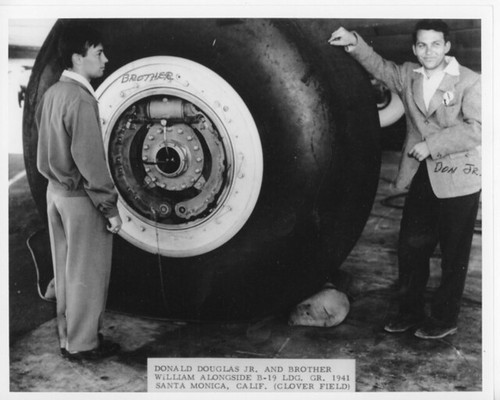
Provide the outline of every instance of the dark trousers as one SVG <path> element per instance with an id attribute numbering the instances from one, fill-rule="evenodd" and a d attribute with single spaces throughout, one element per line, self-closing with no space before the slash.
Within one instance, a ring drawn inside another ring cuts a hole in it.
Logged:
<path id="1" fill-rule="evenodd" d="M 431 306 L 431 318 L 443 325 L 456 325 L 467 273 L 470 251 L 479 202 L 480 192 L 469 195 L 452 198 L 440 199 L 435 196 L 429 180 L 426 163 L 422 162 L 413 180 L 404 206 L 401 224 L 398 249 L 400 286 L 401 284 L 400 312 L 414 314 L 418 316 L 424 316 L 424 294 L 429 276 L 429 262 L 438 242 L 439 242 L 442 255 L 441 268 L 442 272 L 440 285 L 434 294 Z"/>

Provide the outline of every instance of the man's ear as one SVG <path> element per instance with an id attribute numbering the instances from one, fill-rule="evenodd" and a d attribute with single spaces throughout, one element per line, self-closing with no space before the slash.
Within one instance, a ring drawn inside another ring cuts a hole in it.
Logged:
<path id="1" fill-rule="evenodd" d="M 75 67 L 79 65 L 81 65 L 83 56 L 77 53 L 73 53 L 71 58 L 73 66 Z"/>
<path id="2" fill-rule="evenodd" d="M 451 47 L 451 42 L 449 41 L 448 40 L 445 44 L 445 54 L 446 54 L 450 51 Z"/>
<path id="3" fill-rule="evenodd" d="M 416 56 L 417 56 L 416 50 L 416 46 L 414 45 L 412 45 L 413 54 Z"/>

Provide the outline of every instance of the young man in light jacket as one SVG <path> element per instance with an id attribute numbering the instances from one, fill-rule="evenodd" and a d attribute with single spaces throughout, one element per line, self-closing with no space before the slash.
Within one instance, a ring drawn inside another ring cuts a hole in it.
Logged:
<path id="1" fill-rule="evenodd" d="M 451 46 L 448 26 L 442 20 L 422 20 L 417 23 L 413 35 L 413 52 L 420 64 L 409 62 L 399 65 L 381 58 L 357 33 L 338 28 L 328 41 L 331 45 L 342 46 L 370 73 L 399 95 L 405 107 L 407 131 L 395 186 L 401 189 L 409 189 L 402 216 L 398 250 L 400 295 L 399 313 L 384 326 L 387 332 L 403 332 L 416 327 L 415 336 L 425 339 L 438 339 L 456 333 L 461 299 L 464 288 L 481 186 L 481 76 L 459 64 L 455 58 L 447 56 Z M 430 317 L 424 318 L 424 294 L 429 275 L 429 260 L 438 242 L 442 252 L 442 273 L 441 282 L 433 297 Z"/>
<path id="2" fill-rule="evenodd" d="M 107 61 L 99 33 L 85 26 L 75 26 L 64 31 L 59 44 L 59 53 L 65 68 L 59 81 L 46 91 L 36 110 L 36 120 L 38 131 L 37 168 L 48 179 L 47 206 L 48 221 L 54 270 L 57 305 L 57 321 L 61 355 L 72 360 L 97 359 L 113 355 L 119 350 L 119 345 L 104 339 L 101 333 L 111 267 L 112 233 L 118 233 L 122 223 L 116 206 L 117 194 L 107 168 L 99 118 L 98 104 L 90 81 L 103 75 Z"/>

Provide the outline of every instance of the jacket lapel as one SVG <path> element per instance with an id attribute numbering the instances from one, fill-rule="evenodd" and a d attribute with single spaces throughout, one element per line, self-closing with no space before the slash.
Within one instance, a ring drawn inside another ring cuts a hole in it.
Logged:
<path id="1" fill-rule="evenodd" d="M 421 112 L 425 115 L 427 114 L 423 96 L 423 75 L 417 72 L 414 72 L 414 74 L 412 84 L 413 100 L 414 98 L 415 103 Z"/>
<path id="2" fill-rule="evenodd" d="M 459 78 L 458 76 L 453 76 L 446 73 L 439 86 L 431 99 L 427 113 L 428 116 L 432 115 L 436 111 L 439 106 L 443 104 L 443 97 L 444 93 L 450 91 L 454 91 L 455 85 L 458 82 Z"/>

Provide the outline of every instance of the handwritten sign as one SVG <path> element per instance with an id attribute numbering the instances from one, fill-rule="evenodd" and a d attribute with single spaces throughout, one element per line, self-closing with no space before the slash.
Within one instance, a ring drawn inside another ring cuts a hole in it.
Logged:
<path id="1" fill-rule="evenodd" d="M 434 173 L 449 174 L 455 174 L 457 171 L 462 173 L 465 175 L 472 175 L 481 176 L 480 172 L 479 167 L 474 164 L 470 163 L 466 163 L 464 167 L 460 168 L 460 170 L 458 166 L 451 166 L 447 165 L 440 161 L 438 161 L 435 166 L 433 170 Z"/>
<path id="2" fill-rule="evenodd" d="M 162 72 L 148 73 L 139 75 L 126 73 L 122 75 L 120 83 L 135 82 L 150 82 L 166 80 L 170 81 L 174 80 L 174 73 L 169 71 L 164 71 Z"/>

